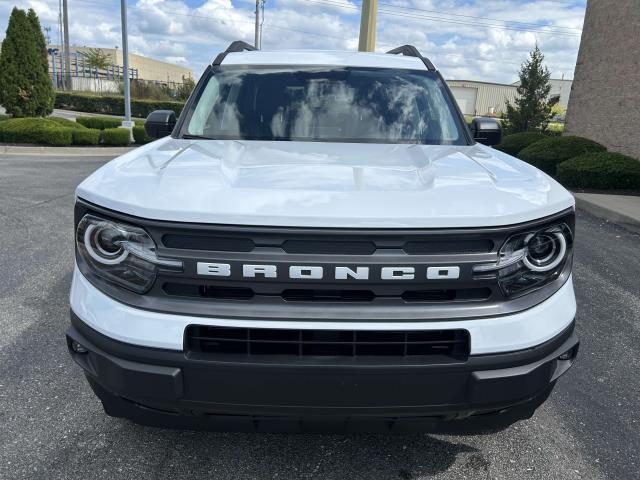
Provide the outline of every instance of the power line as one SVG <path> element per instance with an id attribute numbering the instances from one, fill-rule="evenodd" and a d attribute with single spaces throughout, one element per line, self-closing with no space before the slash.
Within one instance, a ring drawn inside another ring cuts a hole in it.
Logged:
<path id="1" fill-rule="evenodd" d="M 583 30 L 578 28 L 553 26 L 549 25 L 543 25 L 535 23 L 531 23 L 512 20 L 501 19 L 470 15 L 458 14 L 450 12 L 430 10 L 403 6 L 387 3 L 379 2 L 379 4 L 401 9 L 445 15 L 449 16 L 489 21 L 523 25 L 532 27 L 557 29 L 568 30 L 573 30 L 579 33 Z"/>
<path id="2" fill-rule="evenodd" d="M 555 35 L 577 37 L 581 35 L 577 33 L 559 32 L 528 28 L 520 28 L 505 26 L 501 26 L 477 22 L 449 19 L 424 15 L 412 14 L 405 12 L 384 9 L 380 8 L 378 12 L 387 15 L 401 17 L 418 20 L 437 21 L 437 22 L 473 26 L 478 26 L 493 29 L 508 30 L 530 32 L 549 35 Z M 337 6 L 353 10 L 359 10 L 359 6 L 328 0 L 302 0 L 313 4 Z"/>

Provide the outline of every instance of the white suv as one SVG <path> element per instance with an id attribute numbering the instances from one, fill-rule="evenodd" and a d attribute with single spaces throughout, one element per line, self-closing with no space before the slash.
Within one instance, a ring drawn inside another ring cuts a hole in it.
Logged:
<path id="1" fill-rule="evenodd" d="M 414 47 L 404 46 L 385 54 L 317 51 L 260 51 L 236 41 L 207 68 L 177 121 L 173 111 L 152 112 L 145 125 L 148 134 L 162 138 L 107 163 L 78 186 L 75 213 L 77 254 L 71 294 L 71 326 L 66 337 L 69 349 L 109 414 L 151 425 L 230 430 L 415 430 L 437 432 L 494 430 L 531 416 L 574 361 L 579 344 L 573 330 L 576 307 L 571 276 L 574 221 L 574 198 L 551 178 L 531 166 L 480 143 L 493 144 L 500 140 L 500 126 L 492 119 L 476 119 L 470 131 L 441 75 Z"/>

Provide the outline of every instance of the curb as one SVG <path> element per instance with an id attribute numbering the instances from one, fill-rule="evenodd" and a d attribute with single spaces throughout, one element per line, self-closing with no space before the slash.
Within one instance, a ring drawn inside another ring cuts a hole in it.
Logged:
<path id="1" fill-rule="evenodd" d="M 623 196 L 619 196 L 599 194 L 588 194 L 574 193 L 577 207 L 595 216 L 624 227 L 629 230 L 636 233 L 640 233 L 640 197 Z"/>
<path id="2" fill-rule="evenodd" d="M 0 145 L 0 154 L 13 155 L 27 155 L 50 156 L 94 156 L 98 157 L 111 156 L 118 156 L 133 150 L 138 147 L 63 147 L 41 146 L 22 146 Z"/>

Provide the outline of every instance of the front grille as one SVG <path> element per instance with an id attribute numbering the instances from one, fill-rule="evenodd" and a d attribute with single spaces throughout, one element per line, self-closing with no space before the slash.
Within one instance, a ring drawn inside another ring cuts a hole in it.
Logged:
<path id="1" fill-rule="evenodd" d="M 192 325 L 187 328 L 185 336 L 186 348 L 189 353 L 213 358 L 232 356 L 339 357 L 381 357 L 414 358 L 427 357 L 437 361 L 465 361 L 468 357 L 470 349 L 469 333 L 465 330 L 395 331 L 314 330 L 292 329 L 259 329 Z"/>
<path id="2" fill-rule="evenodd" d="M 230 236 L 228 232 L 222 232 L 218 234 L 208 233 L 166 233 L 161 236 L 162 244 L 170 248 L 189 250 L 236 252 L 254 252 L 261 248 L 274 248 L 288 254 L 309 255 L 371 255 L 377 252 L 395 250 L 410 255 L 489 253 L 495 246 L 493 239 L 476 233 L 467 233 L 462 235 L 440 234 L 423 234 L 416 232 L 402 234 L 391 231 L 387 233 L 359 234 L 352 232 L 333 234 L 318 232 L 302 234 L 293 232 L 284 234 L 276 233 L 249 233 Z"/>
<path id="3" fill-rule="evenodd" d="M 377 299 L 400 299 L 405 302 L 423 302 L 427 303 L 477 301 L 486 300 L 491 294 L 491 289 L 487 288 L 434 289 L 408 290 L 398 289 L 386 295 L 381 295 L 371 290 L 363 289 L 337 289 L 315 288 L 286 288 L 279 290 L 268 289 L 262 290 L 259 285 L 253 288 L 245 287 L 229 287 L 195 283 L 168 282 L 163 285 L 164 292 L 169 296 L 218 300 L 232 299 L 237 300 L 256 300 L 256 297 L 275 298 L 288 302 L 321 302 L 354 303 L 372 302 Z"/>
<path id="4" fill-rule="evenodd" d="M 158 268 L 156 281 L 144 295 L 138 295 L 87 274 L 92 282 L 110 296 L 128 305 L 175 314 L 232 319 L 315 321 L 362 321 L 377 322 L 410 321 L 435 321 L 496 316 L 525 310 L 545 299 L 553 288 L 512 300 L 505 297 L 499 288 L 497 275 L 493 272 L 478 274 L 474 272 L 474 265 L 496 263 L 501 245 L 513 234 L 561 220 L 573 225 L 573 212 L 566 211 L 542 220 L 518 225 L 481 228 L 370 229 L 352 228 L 319 228 L 224 225 L 148 220 L 106 210 L 81 200 L 76 203 L 76 225 L 87 212 L 138 226 L 145 229 L 155 242 L 159 257 L 183 261 L 183 270 Z M 244 267 L 272 268 L 272 275 L 260 274 L 244 273 Z M 403 269 L 413 271 L 412 276 L 390 278 L 389 272 Z M 567 278 L 558 278 L 558 288 Z"/>

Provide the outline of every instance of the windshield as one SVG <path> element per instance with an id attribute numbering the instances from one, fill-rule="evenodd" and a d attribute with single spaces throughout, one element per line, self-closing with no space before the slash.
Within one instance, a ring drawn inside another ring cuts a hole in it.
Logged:
<path id="1" fill-rule="evenodd" d="M 392 143 L 451 144 L 467 144 L 460 121 L 439 76 L 433 72 L 375 68 L 319 67 L 225 67 L 214 71 L 201 89 L 183 131 L 187 135 L 217 139 Z"/>

